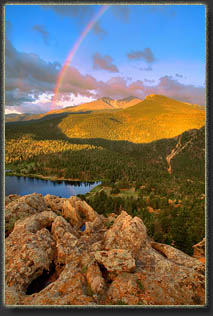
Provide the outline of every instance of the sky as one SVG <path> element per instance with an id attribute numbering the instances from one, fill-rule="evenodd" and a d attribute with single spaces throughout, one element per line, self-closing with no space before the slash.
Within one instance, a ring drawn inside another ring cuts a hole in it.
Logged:
<path id="1" fill-rule="evenodd" d="M 54 5 L 6 4 L 5 9 L 5 113 L 41 113 L 56 109 L 92 101 L 102 97 L 110 97 L 114 99 L 120 99 L 132 96 L 142 99 L 151 94 L 161 94 L 184 102 L 205 105 L 205 5 L 186 4 L 182 5 L 173 4 L 169 5 L 147 5 L 143 4 L 135 5 Z"/>

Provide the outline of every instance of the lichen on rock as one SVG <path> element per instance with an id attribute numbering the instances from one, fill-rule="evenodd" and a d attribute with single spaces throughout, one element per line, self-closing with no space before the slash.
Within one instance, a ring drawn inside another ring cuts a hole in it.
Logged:
<path id="1" fill-rule="evenodd" d="M 48 195 L 43 197 L 37 193 L 23 197 L 15 196 L 7 199 L 6 211 L 7 223 L 14 222 L 5 242 L 5 305 L 118 305 L 122 304 L 133 305 L 205 305 L 205 265 L 195 258 L 189 256 L 171 246 L 155 242 L 147 236 L 146 228 L 142 220 L 137 217 L 133 218 L 123 210 L 120 215 L 112 216 L 107 219 L 97 213 L 85 202 L 76 197 L 66 199 Z M 86 225 L 85 229 L 81 230 L 82 224 Z M 203 243 L 197 247 L 203 249 Z"/>

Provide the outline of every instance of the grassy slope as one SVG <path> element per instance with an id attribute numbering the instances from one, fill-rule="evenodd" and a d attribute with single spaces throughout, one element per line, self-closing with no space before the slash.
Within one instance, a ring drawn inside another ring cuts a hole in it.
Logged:
<path id="1" fill-rule="evenodd" d="M 95 138 L 99 137 L 114 140 L 126 140 L 138 143 L 145 142 L 150 142 L 159 139 L 173 137 L 182 133 L 187 130 L 195 128 L 199 128 L 205 125 L 205 111 L 201 107 L 181 102 L 162 96 L 150 96 L 143 101 L 133 106 L 126 109 L 122 109 L 115 112 L 107 112 L 103 113 L 93 112 L 89 114 L 75 115 L 76 116 L 70 115 L 63 119 L 58 126 L 65 135 L 69 137 L 91 138 Z"/>

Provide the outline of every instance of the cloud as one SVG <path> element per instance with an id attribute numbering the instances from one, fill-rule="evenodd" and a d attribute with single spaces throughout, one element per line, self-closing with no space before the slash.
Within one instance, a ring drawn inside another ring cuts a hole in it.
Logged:
<path id="1" fill-rule="evenodd" d="M 61 65 L 57 62 L 53 63 L 48 63 L 41 59 L 38 55 L 20 52 L 15 49 L 7 37 L 5 40 L 5 97 L 6 105 L 16 105 L 20 104 L 24 102 L 29 102 L 33 101 L 32 96 L 33 94 L 35 97 L 44 92 L 52 92 L 55 86 L 55 82 L 56 82 Z"/>
<path id="2" fill-rule="evenodd" d="M 156 81 L 154 80 L 146 79 L 145 77 L 144 82 L 150 83 L 154 83 Z"/>
<path id="3" fill-rule="evenodd" d="M 6 107 L 5 110 L 5 115 L 8 114 L 22 114 L 22 112 L 15 110 L 17 109 L 11 108 L 13 109 L 9 108 Z"/>
<path id="4" fill-rule="evenodd" d="M 100 22 L 96 22 L 92 29 L 94 33 L 99 39 L 103 39 L 104 35 L 105 37 L 106 35 L 107 34 L 105 30 L 102 29 L 99 23 Z"/>
<path id="5" fill-rule="evenodd" d="M 14 80 L 16 79 L 24 81 L 27 80 L 28 83 L 33 82 L 39 84 L 39 82 L 43 84 L 45 82 L 51 84 L 55 83 L 61 65 L 57 62 L 51 63 L 46 62 L 39 57 L 38 55 L 30 53 L 26 53 L 20 52 L 16 50 L 8 39 L 5 40 L 5 57 L 6 79 L 10 78 Z"/>
<path id="6" fill-rule="evenodd" d="M 183 75 L 176 73 L 175 76 L 179 78 L 183 78 Z"/>
<path id="7" fill-rule="evenodd" d="M 36 24 L 36 26 L 35 24 L 32 28 L 33 30 L 38 32 L 42 37 L 43 40 L 45 44 L 49 45 L 49 32 L 45 30 L 44 26 Z"/>
<path id="8" fill-rule="evenodd" d="M 149 94 L 160 94 L 186 102 L 195 103 L 205 105 L 205 88 L 191 85 L 185 85 L 176 80 L 170 76 L 162 76 L 154 86 L 148 77 L 143 80 L 130 81 L 130 78 L 124 79 L 121 75 L 113 77 L 107 81 L 101 81 L 88 74 L 83 74 L 77 69 L 73 67 L 69 67 L 66 72 L 60 87 L 56 102 L 56 106 L 60 107 L 72 105 L 79 100 L 90 100 L 105 96 L 117 99 L 127 97 L 133 95 L 142 99 Z M 20 112 L 31 112 L 36 113 L 50 110 L 53 93 L 55 86 L 61 67 L 60 63 L 48 63 L 41 59 L 38 55 L 25 53 L 17 51 L 6 37 L 5 42 L 5 89 L 6 109 L 12 108 Z M 102 57 L 96 53 L 95 65 L 100 69 L 104 69 L 111 72 L 118 72 L 117 67 L 112 64 L 112 58 L 109 56 Z"/>
<path id="9" fill-rule="evenodd" d="M 149 66 L 144 68 L 142 67 L 140 67 L 139 70 L 144 71 L 152 71 L 153 70 L 152 67 Z"/>
<path id="10" fill-rule="evenodd" d="M 139 60 L 143 59 L 144 60 L 148 63 L 150 63 L 154 61 L 154 59 L 155 59 L 153 54 L 150 48 L 146 48 L 142 51 L 132 51 L 132 52 L 127 54 L 129 60 Z"/>
<path id="11" fill-rule="evenodd" d="M 52 101 L 53 93 L 43 93 L 39 95 L 37 99 L 32 101 L 33 102 L 26 101 L 26 100 L 20 104 L 15 106 L 6 106 L 5 109 L 5 114 L 14 113 L 19 113 L 17 114 L 26 113 L 31 113 L 35 114 L 44 113 L 50 111 L 52 108 Z M 84 96 L 78 94 L 76 95 L 72 93 L 68 93 L 63 95 L 57 103 L 55 109 L 59 109 L 65 107 L 71 106 L 75 106 L 80 104 L 93 101 L 95 98 L 91 96 L 90 97 Z"/>
<path id="12" fill-rule="evenodd" d="M 93 68 L 96 69 L 102 69 L 111 72 L 119 72 L 118 68 L 113 64 L 112 63 L 112 58 L 109 56 L 103 56 L 103 57 L 98 53 L 96 53 L 93 57 Z"/>
<path id="13" fill-rule="evenodd" d="M 23 92 L 21 92 L 18 88 L 10 91 L 5 91 L 5 96 L 6 104 L 13 105 L 20 105 L 25 102 L 29 102 L 34 101 L 34 98 L 32 96 L 28 95 Z"/>
<path id="14" fill-rule="evenodd" d="M 66 72 L 62 83 L 60 87 L 60 92 L 62 97 L 63 97 L 63 93 L 73 93 L 76 97 L 78 94 L 89 97 L 93 95 L 93 90 L 97 88 L 98 83 L 95 78 L 89 75 L 82 75 L 77 69 L 73 67 L 69 67 Z"/>
<path id="15" fill-rule="evenodd" d="M 123 98 L 128 96 L 133 95 L 142 99 L 148 95 L 153 94 L 158 94 L 173 98 L 182 101 L 196 104 L 205 105 L 205 89 L 202 87 L 197 87 L 193 85 L 186 85 L 182 84 L 168 76 L 165 76 L 160 78 L 158 83 L 154 85 L 147 85 L 149 79 L 144 80 L 144 82 L 140 80 L 127 84 L 127 81 L 120 77 L 116 77 L 112 78 L 106 82 L 99 82 L 96 89 L 98 97 L 104 96 L 108 96 L 114 98 Z"/>
<path id="16" fill-rule="evenodd" d="M 176 80 L 174 79 L 170 76 L 164 76 L 159 79 L 159 83 L 157 87 L 157 89 L 159 92 L 159 94 L 163 94 L 167 96 L 181 101 L 198 104 L 201 105 L 205 105 L 205 88 L 203 87 L 197 87 L 193 85 L 185 85 L 180 83 Z"/>

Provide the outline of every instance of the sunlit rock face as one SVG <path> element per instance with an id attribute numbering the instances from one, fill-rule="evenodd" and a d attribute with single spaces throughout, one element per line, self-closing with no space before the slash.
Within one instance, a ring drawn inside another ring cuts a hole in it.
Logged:
<path id="1" fill-rule="evenodd" d="M 137 217 L 133 218 L 124 211 L 119 215 L 113 215 L 113 224 L 109 229 L 108 222 L 112 215 L 107 218 L 97 213 L 85 202 L 76 197 L 66 199 L 48 195 L 43 197 L 37 193 L 23 197 L 15 196 L 6 198 L 6 204 L 5 215 L 7 219 L 7 223 L 12 222 L 9 230 L 6 224 L 7 231 L 5 245 L 5 305 L 122 305 L 205 305 L 205 267 L 202 262 L 168 245 L 156 243 L 147 236 L 145 224 Z M 195 249 L 204 255 L 205 244 L 202 240 L 201 244 L 195 245 Z"/>

